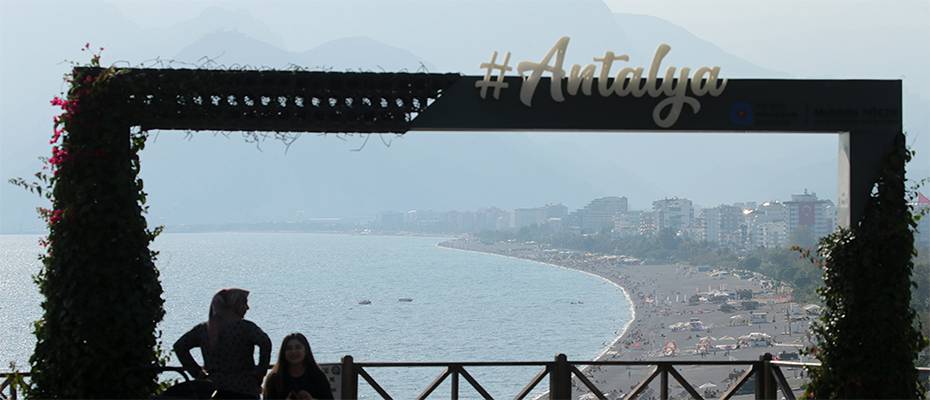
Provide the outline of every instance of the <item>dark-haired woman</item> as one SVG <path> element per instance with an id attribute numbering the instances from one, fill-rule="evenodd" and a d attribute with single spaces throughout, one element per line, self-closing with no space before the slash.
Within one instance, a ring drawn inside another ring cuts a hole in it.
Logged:
<path id="1" fill-rule="evenodd" d="M 174 350 L 185 369 L 196 378 L 210 380 L 217 389 L 212 398 L 237 399 L 258 399 L 261 389 L 261 380 L 265 373 L 270 362 L 271 342 L 267 335 L 254 323 L 243 318 L 249 308 L 247 300 L 249 292 L 242 289 L 223 289 L 216 293 L 211 302 L 208 321 L 197 325 L 179 339 L 173 346 Z M 204 362 L 203 368 L 197 364 L 189 351 L 195 347 L 200 347 Z M 253 356 L 255 346 L 259 347 L 259 360 L 256 366 Z"/>
<path id="2" fill-rule="evenodd" d="M 263 399 L 333 399 L 328 379 L 315 361 L 309 342 L 303 334 L 293 333 L 284 338 L 281 345 L 277 361 L 265 381 L 263 393 Z"/>

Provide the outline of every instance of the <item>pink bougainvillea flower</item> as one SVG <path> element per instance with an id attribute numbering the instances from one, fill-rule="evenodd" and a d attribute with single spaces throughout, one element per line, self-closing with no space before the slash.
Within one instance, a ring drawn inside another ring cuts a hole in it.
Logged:
<path id="1" fill-rule="evenodd" d="M 67 100 L 63 103 L 61 107 L 68 113 L 74 114 L 77 110 L 78 103 L 78 99 L 72 99 L 74 100 L 67 101 Z"/>
<path id="2" fill-rule="evenodd" d="M 49 222 L 51 225 L 55 225 L 63 219 L 63 214 L 64 214 L 63 210 L 59 210 L 55 209 L 51 214 L 49 218 Z"/>
<path id="3" fill-rule="evenodd" d="M 54 134 L 48 144 L 52 144 L 56 143 L 64 132 L 64 130 L 62 129 L 54 128 L 53 130 Z"/>
<path id="4" fill-rule="evenodd" d="M 48 159 L 48 163 L 54 166 L 57 166 L 67 161 L 69 154 L 66 148 L 61 148 L 58 146 L 52 146 L 52 157 Z"/>

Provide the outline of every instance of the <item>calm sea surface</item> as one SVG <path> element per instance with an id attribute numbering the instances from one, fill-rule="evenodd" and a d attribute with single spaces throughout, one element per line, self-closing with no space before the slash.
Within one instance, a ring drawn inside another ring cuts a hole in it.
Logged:
<path id="1" fill-rule="evenodd" d="M 350 354 L 358 361 L 427 361 L 550 360 L 560 351 L 572 359 L 592 359 L 611 341 L 630 318 L 629 302 L 617 287 L 590 275 L 523 260 L 436 247 L 441 238 L 364 236 L 294 233 L 213 233 L 205 234 L 162 234 L 156 242 L 167 313 L 162 325 L 166 348 L 190 327 L 205 320 L 211 295 L 222 287 L 242 287 L 251 291 L 249 318 L 263 328 L 273 340 L 273 360 L 285 334 L 296 331 L 307 334 L 318 362 L 338 362 L 343 355 Z M 0 235 L 0 369 L 5 370 L 9 360 L 25 366 L 33 347 L 32 322 L 40 316 L 40 298 L 31 277 L 39 269 L 37 235 Z M 412 398 L 430 383 L 440 369 L 369 369 L 370 373 L 395 398 Z M 538 371 L 532 368 L 474 368 L 469 371 L 495 397 L 513 397 Z M 360 382 L 360 395 L 375 393 Z M 437 393 L 448 393 L 448 380 Z M 412 298 L 413 302 L 399 302 L 398 298 Z M 471 390 L 463 379 L 461 388 Z M 358 304 L 369 299 L 370 305 Z"/>

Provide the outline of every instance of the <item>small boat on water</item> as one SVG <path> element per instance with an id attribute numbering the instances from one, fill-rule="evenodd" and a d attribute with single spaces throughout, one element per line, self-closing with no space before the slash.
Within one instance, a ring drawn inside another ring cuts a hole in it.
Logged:
<path id="1" fill-rule="evenodd" d="M 371 301 L 366 299 L 367 300 L 362 300 L 357 303 L 360 305 L 370 305 L 371 303 Z"/>
<path id="2" fill-rule="evenodd" d="M 411 302 L 414 300 L 411 298 L 399 298 L 398 301 L 401 302 Z"/>

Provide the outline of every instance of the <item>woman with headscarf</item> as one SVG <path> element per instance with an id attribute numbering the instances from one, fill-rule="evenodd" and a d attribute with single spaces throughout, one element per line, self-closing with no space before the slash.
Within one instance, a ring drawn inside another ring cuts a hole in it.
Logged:
<path id="1" fill-rule="evenodd" d="M 216 388 L 212 398 L 241 399 L 257 399 L 261 391 L 261 383 L 270 362 L 271 344 L 269 337 L 254 323 L 243 318 L 249 308 L 247 300 L 249 292 L 244 289 L 222 289 L 214 295 L 211 302 L 208 321 L 197 325 L 175 342 L 173 348 L 184 368 L 197 379 L 209 379 Z M 203 367 L 197 364 L 189 351 L 195 347 L 200 347 L 204 363 Z M 259 362 L 255 364 L 253 356 L 255 346 L 259 347 Z"/>

